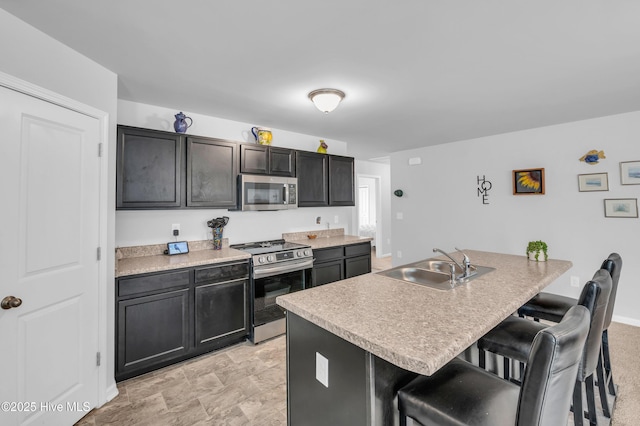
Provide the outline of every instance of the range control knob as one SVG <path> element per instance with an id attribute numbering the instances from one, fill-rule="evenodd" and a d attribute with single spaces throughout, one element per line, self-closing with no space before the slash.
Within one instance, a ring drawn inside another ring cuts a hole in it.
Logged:
<path id="1" fill-rule="evenodd" d="M 311 255 L 311 251 L 310 249 L 306 249 L 305 248 L 304 253 L 306 256 L 310 256 Z"/>
<path id="2" fill-rule="evenodd" d="M 275 260 L 273 255 L 269 255 L 267 258 L 267 259 L 269 262 L 273 262 Z"/>
<path id="3" fill-rule="evenodd" d="M 301 249 L 299 252 L 298 250 L 296 254 L 297 256 L 298 257 L 303 257 L 304 255 L 304 253 Z"/>
<path id="4" fill-rule="evenodd" d="M 259 263 L 263 263 L 265 262 L 265 258 L 263 257 L 259 257 L 258 260 Z"/>

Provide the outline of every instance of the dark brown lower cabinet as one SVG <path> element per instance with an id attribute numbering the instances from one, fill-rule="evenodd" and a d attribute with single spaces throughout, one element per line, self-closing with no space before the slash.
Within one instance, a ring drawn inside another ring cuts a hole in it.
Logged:
<path id="1" fill-rule="evenodd" d="M 161 367 L 169 364 L 175 359 L 183 357 L 189 353 L 189 306 L 188 299 L 189 291 L 187 288 L 164 293 L 121 301 L 118 304 L 118 318 L 117 371 L 124 375 L 128 372 L 140 372 Z"/>
<path id="2" fill-rule="evenodd" d="M 182 360 L 242 341 L 249 336 L 249 264 L 247 260 L 158 273 L 144 274 L 116 279 L 116 363 L 115 379 L 119 381 L 158 369 Z"/>
<path id="3" fill-rule="evenodd" d="M 222 339 L 227 339 L 239 333 L 245 335 L 248 329 L 248 309 L 237 309 L 247 305 L 248 279 L 230 281 L 200 285 L 195 288 L 195 345 L 200 348 L 220 345 Z"/>
<path id="4" fill-rule="evenodd" d="M 313 250 L 314 259 L 314 264 L 312 272 L 312 286 L 317 286 L 371 272 L 371 247 L 370 242 Z"/>

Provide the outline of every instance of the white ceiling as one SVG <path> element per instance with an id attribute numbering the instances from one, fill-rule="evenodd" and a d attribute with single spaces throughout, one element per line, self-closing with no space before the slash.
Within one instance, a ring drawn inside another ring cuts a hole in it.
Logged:
<path id="1" fill-rule="evenodd" d="M 640 0 L 329 0 L 315 1 L 293 0 L 132 0 L 0 0 L 0 7 L 119 74 L 119 98 L 308 134 L 348 142 L 350 154 L 362 159 L 382 156 L 390 152 L 577 120 L 640 110 Z M 325 87 L 342 89 L 347 96 L 337 110 L 326 115 L 315 109 L 306 96 L 312 90 Z"/>

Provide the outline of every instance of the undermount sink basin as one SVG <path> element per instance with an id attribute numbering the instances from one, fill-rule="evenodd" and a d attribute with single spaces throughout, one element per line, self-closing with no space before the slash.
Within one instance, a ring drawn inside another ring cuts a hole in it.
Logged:
<path id="1" fill-rule="evenodd" d="M 471 266 L 471 274 L 470 276 L 452 283 L 451 276 L 451 262 L 436 260 L 426 260 L 400 266 L 384 271 L 378 272 L 379 275 L 398 280 L 412 283 L 440 290 L 450 290 L 459 285 L 464 284 L 480 276 L 495 270 L 494 268 L 479 266 Z M 454 263 L 456 276 L 461 276 L 462 270 Z"/>

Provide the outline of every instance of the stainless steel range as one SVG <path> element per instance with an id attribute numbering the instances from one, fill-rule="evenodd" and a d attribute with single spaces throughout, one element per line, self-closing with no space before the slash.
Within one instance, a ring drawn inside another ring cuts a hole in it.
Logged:
<path id="1" fill-rule="evenodd" d="M 251 339 L 254 344 L 286 332 L 285 312 L 274 302 L 277 296 L 305 289 L 310 283 L 311 271 L 313 264 L 312 250 L 309 245 L 287 242 L 280 240 L 251 243 L 231 245 L 230 247 L 252 254 L 252 306 L 252 326 Z"/>

